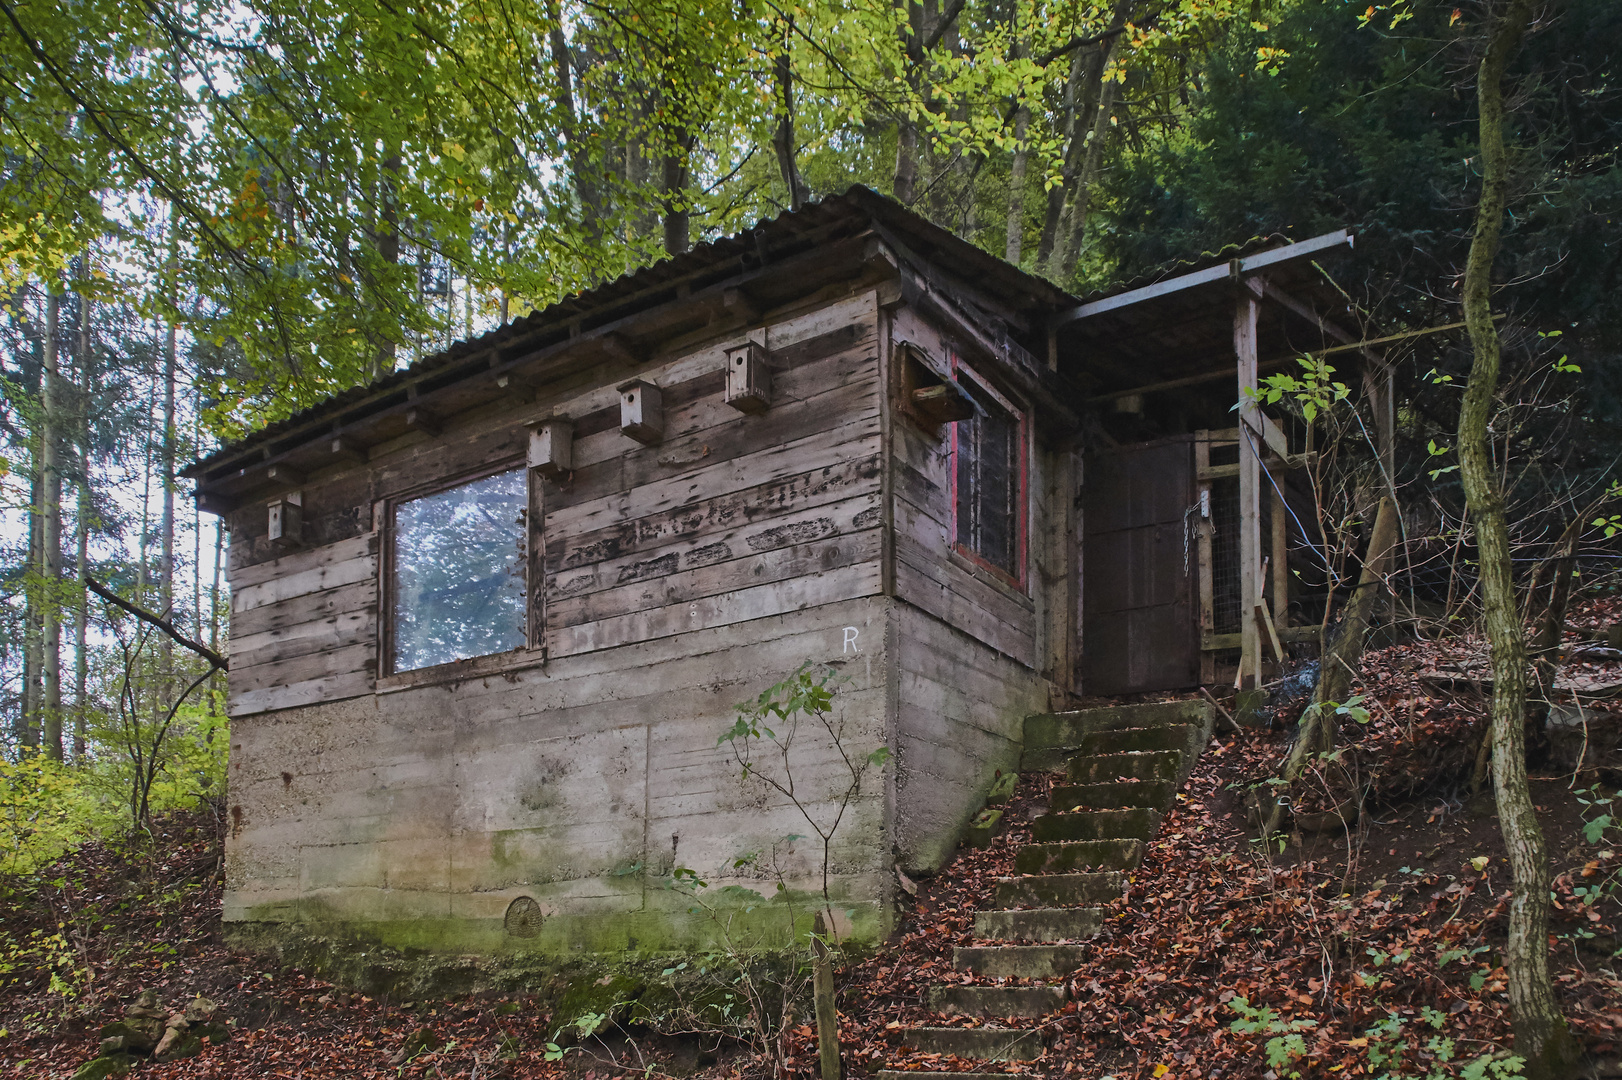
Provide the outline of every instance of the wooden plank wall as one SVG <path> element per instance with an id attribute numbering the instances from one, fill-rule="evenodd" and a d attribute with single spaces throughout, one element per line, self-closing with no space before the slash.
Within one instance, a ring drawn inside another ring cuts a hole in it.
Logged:
<path id="1" fill-rule="evenodd" d="M 774 614 L 881 592 L 880 430 L 877 299 L 868 290 L 768 326 L 774 404 L 764 416 L 746 416 L 724 404 L 724 348 L 743 334 L 690 346 L 634 372 L 662 387 L 665 409 L 665 439 L 645 447 L 618 431 L 618 386 L 633 369 L 606 363 L 533 402 L 453 419 L 440 437 L 414 434 L 375 450 L 368 465 L 341 465 L 312 478 L 302 493 L 306 549 L 284 555 L 265 540 L 263 504 L 233 514 L 229 579 L 233 588 L 231 707 L 236 716 L 368 693 L 376 686 L 379 538 L 372 519 L 375 504 L 433 483 L 522 459 L 528 422 L 558 413 L 575 420 L 574 472 L 563 484 L 546 483 L 543 494 L 546 578 L 545 651 L 554 658 L 761 618 Z"/>
<path id="2" fill-rule="evenodd" d="M 934 872 L 950 857 L 964 825 L 982 806 L 984 794 L 998 773 L 1018 770 L 1025 716 L 1049 708 L 1051 687 L 1070 687 L 1075 624 L 1073 587 L 1079 557 L 1070 526 L 1076 476 L 1069 450 L 1045 450 L 1038 438 L 1030 456 L 1027 588 L 1021 590 L 952 551 L 950 446 L 946 427 L 933 434 L 900 414 L 892 423 L 890 468 L 895 533 L 893 647 L 897 695 L 894 841 L 906 867 L 924 873 Z M 904 307 L 892 313 L 891 339 L 922 347 L 944 374 L 953 343 L 919 313 Z M 975 370 L 994 375 L 990 364 L 977 365 Z"/>
<path id="3" fill-rule="evenodd" d="M 1035 669 L 1045 666 L 1047 642 L 1031 591 L 1013 586 L 953 551 L 949 428 L 944 425 L 934 434 L 899 416 L 893 425 L 892 454 L 895 545 L 895 595 L 987 645 L 1025 667 Z M 952 345 L 932 325 L 911 309 L 902 308 L 893 315 L 892 338 L 919 346 L 944 370 Z M 1028 490 L 1034 510 L 1046 508 L 1046 475 L 1041 454 L 1032 454 Z M 1033 550 L 1047 534 L 1045 522 L 1033 520 L 1030 530 Z M 1035 583 L 1035 575 L 1027 571 L 1027 582 Z"/>

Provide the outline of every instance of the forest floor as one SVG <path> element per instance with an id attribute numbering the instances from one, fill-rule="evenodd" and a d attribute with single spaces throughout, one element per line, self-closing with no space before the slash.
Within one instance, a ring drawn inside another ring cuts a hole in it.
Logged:
<path id="1" fill-rule="evenodd" d="M 1398 645 L 1366 657 L 1369 722 L 1343 724 L 1345 767 L 1368 792 L 1351 827 L 1294 835 L 1265 847 L 1249 837 L 1242 792 L 1273 772 L 1301 704 L 1279 706 L 1273 725 L 1217 736 L 1197 766 L 1119 906 L 1071 979 L 1073 1000 L 1059 1016 L 1009 1023 L 1046 1028 L 1050 1051 L 1037 1062 L 994 1067 L 1018 1075 L 1084 1078 L 1454 1076 L 1462 1064 L 1510 1045 L 1501 950 L 1510 877 L 1490 803 L 1464 797 L 1481 725 L 1481 699 L 1426 680 L 1440 665 L 1434 646 Z M 633 1073 L 707 1077 L 814 1075 L 817 1047 L 809 1024 L 793 1022 L 775 1067 L 742 1043 L 616 1030 L 546 1057 L 555 1033 L 546 1001 L 509 995 L 413 1002 L 362 995 L 228 949 L 221 941 L 222 828 L 203 810 L 169 817 L 146 843 L 90 844 L 0 900 L 10 955 L 0 954 L 0 1076 L 66 1078 L 96 1054 L 96 1032 L 145 988 L 174 1008 L 203 993 L 234 1020 L 236 1036 L 184 1061 L 139 1064 L 137 1075 L 155 1080 L 255 1077 L 560 1077 L 601 1080 Z M 1583 769 L 1558 768 L 1559 745 L 1534 770 L 1534 790 L 1556 877 L 1551 963 L 1570 1024 L 1600 1062 L 1622 1059 L 1622 829 L 1591 842 L 1584 829 L 1605 807 L 1582 803 L 1622 782 L 1622 716 L 1592 712 Z M 952 980 L 951 947 L 971 943 L 972 914 L 1010 867 L 1052 777 L 1027 774 L 1009 815 L 1014 824 L 987 850 L 965 850 L 941 873 L 904 898 L 900 929 L 885 946 L 839 970 L 842 1047 L 851 1076 L 889 1067 L 970 1070 L 976 1063 L 903 1053 L 895 1038 L 905 1024 L 942 1023 L 919 1005 L 927 986 Z M 1590 673 L 1602 685 L 1612 664 Z"/>

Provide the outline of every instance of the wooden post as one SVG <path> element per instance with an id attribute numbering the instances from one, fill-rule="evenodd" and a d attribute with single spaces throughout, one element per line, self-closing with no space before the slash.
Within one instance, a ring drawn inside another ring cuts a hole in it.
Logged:
<path id="1" fill-rule="evenodd" d="M 1376 354 L 1365 350 L 1365 364 L 1363 370 L 1364 386 L 1374 420 L 1376 448 L 1384 473 L 1383 480 L 1387 489 L 1386 494 L 1395 500 L 1395 464 L 1394 441 L 1395 426 L 1394 403 L 1394 369 Z"/>
<path id="2" fill-rule="evenodd" d="M 1236 360 L 1240 434 L 1239 441 L 1239 503 L 1242 648 L 1239 678 L 1241 688 L 1257 686 L 1261 681 L 1261 641 L 1255 611 L 1260 595 L 1258 576 L 1261 568 L 1260 507 L 1261 486 L 1260 453 L 1263 443 L 1262 428 L 1254 395 L 1257 385 L 1257 328 L 1260 302 L 1247 287 L 1236 305 L 1234 320 L 1234 347 Z"/>
<path id="3" fill-rule="evenodd" d="M 823 914 L 819 911 L 814 918 L 812 938 L 813 960 L 813 992 L 819 1047 L 822 1080 L 841 1080 L 841 1066 L 834 978 L 825 937 L 827 932 Z"/>
<path id="4" fill-rule="evenodd" d="M 1277 488 L 1273 488 L 1271 507 L 1271 564 L 1273 579 L 1272 615 L 1275 627 L 1281 629 L 1288 626 L 1289 575 L 1287 561 L 1287 510 Z M 1282 485 L 1282 471 L 1275 479 Z"/>
<path id="5" fill-rule="evenodd" d="M 1200 679 L 1202 684 L 1212 684 L 1216 681 L 1215 653 L 1204 647 L 1206 637 L 1214 632 L 1214 591 L 1212 551 L 1213 527 L 1211 508 L 1212 482 L 1205 476 L 1210 464 L 1211 435 L 1209 430 L 1201 429 L 1195 434 L 1194 453 L 1199 509 L 1197 528 L 1199 623 L 1201 642 L 1200 665 Z"/>

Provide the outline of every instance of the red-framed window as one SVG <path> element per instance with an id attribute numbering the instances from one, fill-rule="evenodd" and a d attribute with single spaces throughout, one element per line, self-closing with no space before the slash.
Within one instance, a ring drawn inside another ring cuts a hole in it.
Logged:
<path id="1" fill-rule="evenodd" d="M 974 417 L 951 424 L 952 529 L 954 550 L 1021 589 L 1025 587 L 1027 556 L 1028 414 L 954 356 L 952 362 L 953 378 L 975 405 Z"/>

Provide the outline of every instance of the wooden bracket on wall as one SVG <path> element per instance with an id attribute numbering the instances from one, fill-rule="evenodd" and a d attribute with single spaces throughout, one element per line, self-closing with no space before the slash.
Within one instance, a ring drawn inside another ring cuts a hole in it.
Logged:
<path id="1" fill-rule="evenodd" d="M 971 418 L 975 411 L 973 402 L 957 384 L 936 371 L 925 353 L 912 343 L 898 341 L 896 349 L 902 412 L 930 433 L 937 433 L 943 424 Z"/>

